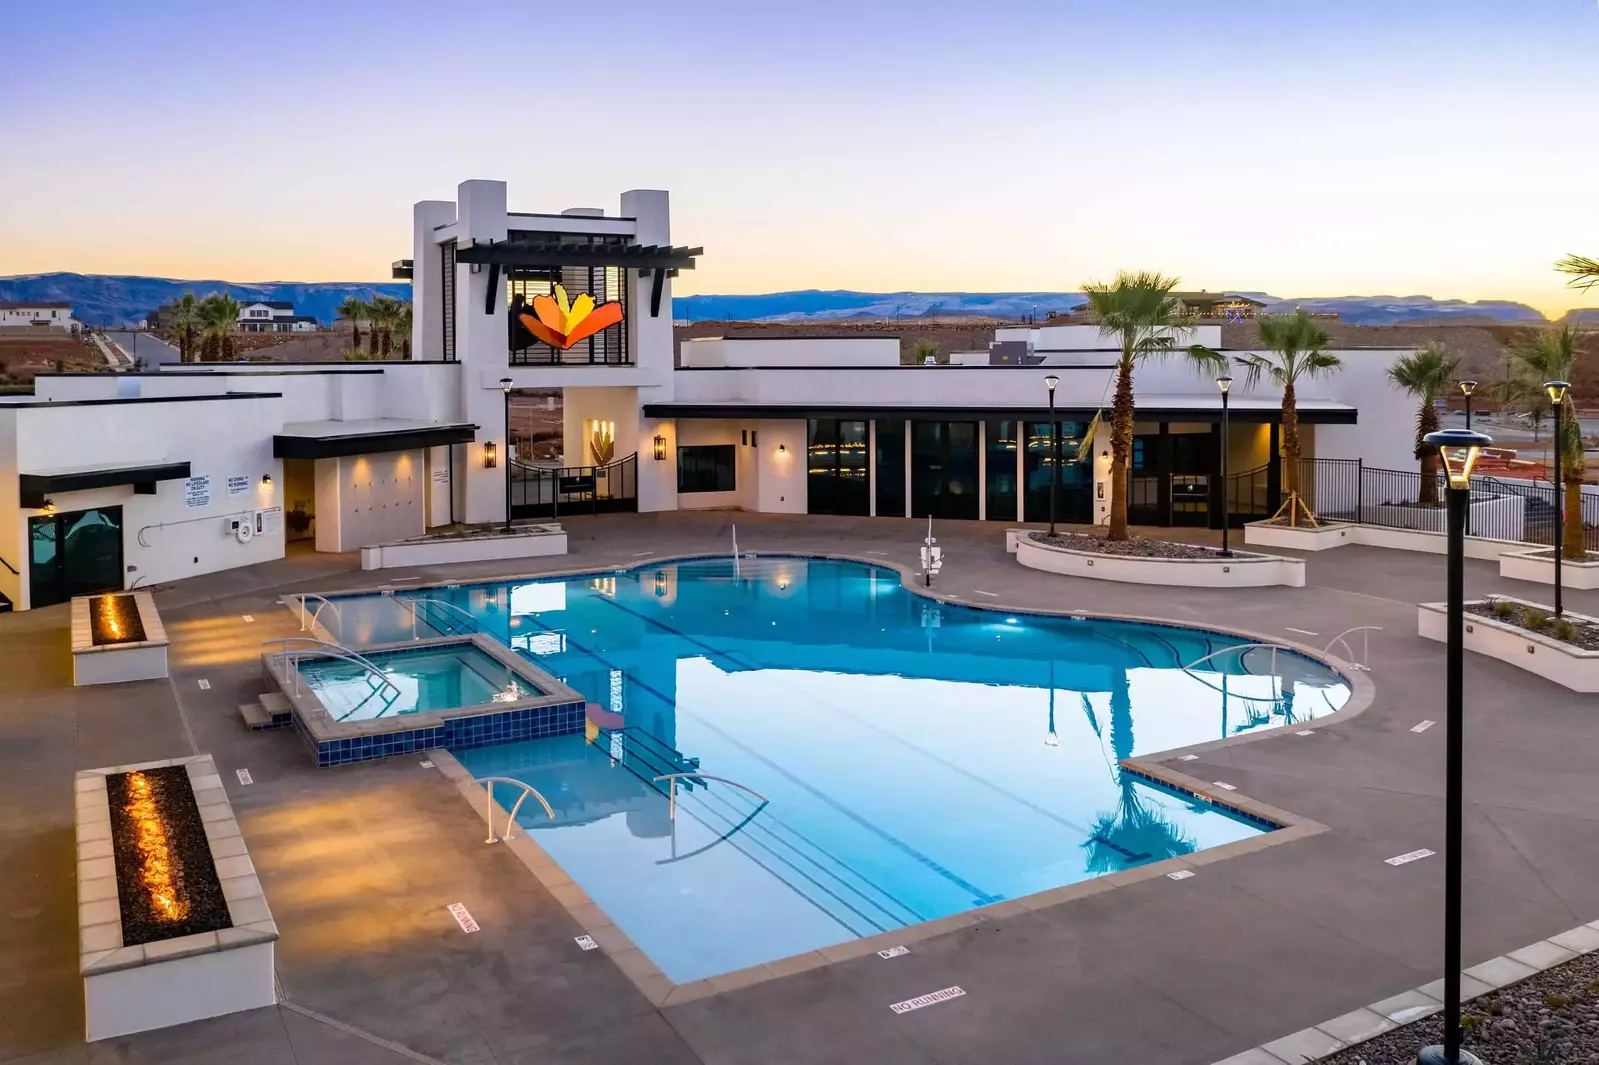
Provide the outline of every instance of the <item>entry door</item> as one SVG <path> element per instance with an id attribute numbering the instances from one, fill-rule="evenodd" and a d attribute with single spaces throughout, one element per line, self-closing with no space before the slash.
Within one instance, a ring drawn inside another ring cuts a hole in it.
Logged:
<path id="1" fill-rule="evenodd" d="M 122 590 L 123 583 L 122 507 L 116 506 L 29 518 L 30 554 L 30 606 L 36 608 L 66 601 L 73 597 Z"/>
<path id="2" fill-rule="evenodd" d="M 977 519 L 979 511 L 978 422 L 918 422 L 912 422 L 912 517 Z"/>

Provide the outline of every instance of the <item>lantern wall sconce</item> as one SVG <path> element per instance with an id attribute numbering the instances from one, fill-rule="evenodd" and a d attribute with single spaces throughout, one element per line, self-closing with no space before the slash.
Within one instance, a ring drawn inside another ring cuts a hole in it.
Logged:
<path id="1" fill-rule="evenodd" d="M 653 439 L 653 456 L 655 460 L 664 460 L 666 457 L 666 438 L 662 435 L 656 435 Z"/>
<path id="2" fill-rule="evenodd" d="M 492 441 L 484 442 L 483 449 L 483 464 L 485 469 L 497 468 L 498 451 L 496 442 Z"/>
<path id="3" fill-rule="evenodd" d="M 265 474 L 261 480 L 261 484 L 265 486 L 270 486 L 272 483 L 272 478 L 270 474 Z"/>

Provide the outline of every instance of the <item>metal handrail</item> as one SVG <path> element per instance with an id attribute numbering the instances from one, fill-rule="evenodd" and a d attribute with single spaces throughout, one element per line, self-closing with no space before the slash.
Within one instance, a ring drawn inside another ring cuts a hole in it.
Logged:
<path id="1" fill-rule="evenodd" d="M 1272 648 L 1272 672 L 1276 673 L 1276 658 L 1278 649 L 1292 651 L 1296 649 L 1284 644 L 1269 642 L 1250 642 L 1227 647 L 1211 653 L 1185 666 L 1179 667 L 1186 672 L 1191 671 L 1197 666 L 1215 657 L 1235 651 L 1244 651 L 1255 648 Z"/>
<path id="2" fill-rule="evenodd" d="M 1369 658 L 1369 631 L 1383 631 L 1383 627 L 1374 625 L 1362 625 L 1349 628 L 1332 638 L 1322 653 L 1330 654 L 1334 644 L 1341 644 L 1346 652 L 1352 669 L 1363 671 L 1369 671 L 1369 665 L 1365 663 Z M 1363 638 L 1363 649 L 1361 659 L 1357 660 L 1350 645 L 1345 638 L 1353 632 L 1363 632 L 1367 634 Z"/>
<path id="3" fill-rule="evenodd" d="M 319 600 L 320 604 L 312 614 L 310 620 L 312 628 L 316 625 L 321 611 L 325 606 L 332 607 L 339 624 L 339 637 L 342 638 L 342 613 L 338 605 L 325 596 L 315 593 L 297 593 L 297 597 L 300 601 L 301 631 L 307 631 L 305 610 L 307 598 Z"/>
<path id="4" fill-rule="evenodd" d="M 477 619 L 467 610 L 447 601 L 430 597 L 400 597 L 392 590 L 384 590 L 382 594 L 397 602 L 409 605 L 415 617 L 416 611 L 415 603 L 432 603 L 454 611 L 462 616 L 471 624 L 474 632 L 480 629 Z"/>
<path id="5" fill-rule="evenodd" d="M 701 772 L 682 772 L 662 775 L 652 778 L 652 782 L 669 781 L 669 820 L 675 820 L 675 793 L 677 779 L 688 778 L 699 780 L 714 780 L 738 787 L 754 796 L 763 803 L 770 803 L 769 799 L 754 789 L 732 779 Z"/>
<path id="6" fill-rule="evenodd" d="M 20 576 L 20 572 L 2 557 L 0 557 L 0 566 L 4 566 L 11 574 Z"/>
<path id="7" fill-rule="evenodd" d="M 340 644 L 332 643 L 311 637 L 280 637 L 263 641 L 263 646 L 277 643 L 283 645 L 282 654 L 296 654 L 296 666 L 299 652 L 291 651 L 287 645 L 292 642 L 297 643 L 309 643 L 322 648 L 321 655 L 353 662 L 364 667 L 370 676 L 376 676 L 383 686 L 391 688 L 397 697 L 404 692 L 378 667 L 368 659 L 354 651 Z M 296 694 L 299 694 L 299 671 L 296 667 L 295 672 Z"/>
<path id="8" fill-rule="evenodd" d="M 494 843 L 510 839 L 513 833 L 516 817 L 522 804 L 530 794 L 535 797 L 545 810 L 550 821 L 555 819 L 554 811 L 541 793 L 526 782 L 518 779 L 500 776 L 492 776 L 481 778 L 474 778 L 473 783 L 485 784 L 486 802 L 485 810 L 489 833 L 486 843 Z M 493 831 L 493 783 L 505 783 L 520 786 L 524 790 L 509 813 L 505 835 L 497 838 Z"/>

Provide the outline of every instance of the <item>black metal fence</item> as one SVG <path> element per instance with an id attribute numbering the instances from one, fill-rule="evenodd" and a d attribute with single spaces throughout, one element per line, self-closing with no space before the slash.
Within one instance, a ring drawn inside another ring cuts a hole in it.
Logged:
<path id="1" fill-rule="evenodd" d="M 539 467 L 513 460 L 511 470 L 512 515 L 516 518 L 555 518 L 575 514 L 592 514 L 637 511 L 637 457 L 636 453 L 605 466 Z"/>
<path id="2" fill-rule="evenodd" d="M 1418 470 L 1396 470 L 1365 466 L 1360 460 L 1300 459 L 1295 468 L 1300 496 L 1318 518 L 1402 529 L 1444 531 L 1445 478 L 1441 469 L 1432 474 L 1429 485 Z M 1551 483 L 1485 476 L 1472 479 L 1472 502 L 1468 519 L 1468 534 L 1477 537 L 1553 546 L 1558 532 L 1558 502 L 1564 493 Z M 1581 522 L 1587 551 L 1599 551 L 1599 495 L 1584 491 L 1580 508 L 1573 507 L 1566 520 Z M 1266 480 L 1257 470 L 1229 479 L 1229 498 L 1235 515 L 1240 513 L 1239 500 L 1246 495 L 1252 501 L 1263 494 L 1274 512 L 1280 502 L 1259 486 Z M 1284 500 L 1293 486 L 1285 466 L 1280 495 Z"/>

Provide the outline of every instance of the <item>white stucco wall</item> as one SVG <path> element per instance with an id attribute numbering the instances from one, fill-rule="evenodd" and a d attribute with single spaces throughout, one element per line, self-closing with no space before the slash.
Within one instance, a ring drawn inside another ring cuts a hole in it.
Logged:
<path id="1" fill-rule="evenodd" d="M 316 545 L 318 551 L 348 551 L 402 538 L 422 535 L 426 530 L 427 501 L 424 493 L 428 484 L 423 450 L 404 451 L 316 460 Z"/>
<path id="2" fill-rule="evenodd" d="M 867 338 L 825 337 L 792 339 L 772 338 L 705 338 L 684 340 L 680 347 L 681 364 L 686 367 L 812 366 L 819 367 L 870 365 L 893 367 L 899 365 L 900 343 L 898 337 L 891 335 Z"/>

